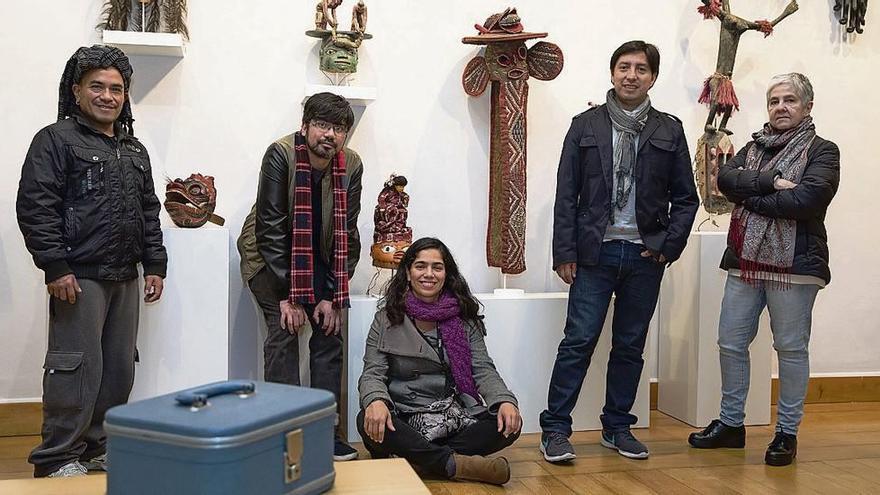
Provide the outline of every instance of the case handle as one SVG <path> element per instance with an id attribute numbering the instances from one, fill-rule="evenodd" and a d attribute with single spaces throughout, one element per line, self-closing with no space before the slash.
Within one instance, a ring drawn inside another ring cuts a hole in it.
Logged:
<path id="1" fill-rule="evenodd" d="M 193 410 L 197 410 L 208 405 L 208 398 L 216 396 L 230 394 L 237 394 L 243 398 L 249 396 L 255 392 L 255 383 L 247 381 L 227 381 L 203 386 L 195 389 L 178 394 L 175 399 L 179 405 L 190 407 Z"/>

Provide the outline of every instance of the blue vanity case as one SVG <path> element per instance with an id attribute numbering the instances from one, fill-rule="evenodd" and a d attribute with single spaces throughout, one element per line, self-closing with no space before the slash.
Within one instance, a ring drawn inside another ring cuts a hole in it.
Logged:
<path id="1" fill-rule="evenodd" d="M 202 494 L 221 495 L 318 494 L 330 489 L 334 483 L 333 450 L 336 407 L 333 395 L 327 391 L 258 381 L 226 381 L 212 384 L 112 408 L 106 413 L 105 426 L 108 437 L 108 495 Z"/>

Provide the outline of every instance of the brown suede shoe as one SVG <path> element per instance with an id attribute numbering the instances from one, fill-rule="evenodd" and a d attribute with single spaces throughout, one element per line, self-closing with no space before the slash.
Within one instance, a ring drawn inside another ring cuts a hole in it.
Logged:
<path id="1" fill-rule="evenodd" d="M 458 454 L 454 454 L 455 472 L 453 479 L 461 481 L 475 481 L 498 485 L 502 485 L 510 480 L 510 467 L 507 459 L 503 457 L 489 458 L 481 456 L 470 456 Z"/>

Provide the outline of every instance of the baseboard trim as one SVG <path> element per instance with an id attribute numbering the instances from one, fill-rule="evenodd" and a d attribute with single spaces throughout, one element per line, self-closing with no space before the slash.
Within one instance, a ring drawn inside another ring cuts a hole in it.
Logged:
<path id="1" fill-rule="evenodd" d="M 847 377 L 810 377 L 805 403 L 834 403 L 857 402 L 875 402 L 880 401 L 880 376 L 851 376 Z M 773 378 L 771 385 L 771 404 L 776 404 L 779 390 L 779 378 Z"/>
<path id="2" fill-rule="evenodd" d="M 806 403 L 880 402 L 880 376 L 868 375 L 870 376 L 821 376 L 811 377 L 809 382 Z M 42 418 L 41 402 L 8 402 L 0 404 L 0 437 L 40 434 Z M 650 384 L 650 409 L 657 410 L 658 383 L 652 380 Z M 771 384 L 771 403 L 775 405 L 778 394 L 778 378 L 773 378 Z"/>
<path id="3" fill-rule="evenodd" d="M 0 437 L 30 435 L 39 435 L 41 430 L 42 418 L 42 402 L 10 402 L 0 404 Z"/>

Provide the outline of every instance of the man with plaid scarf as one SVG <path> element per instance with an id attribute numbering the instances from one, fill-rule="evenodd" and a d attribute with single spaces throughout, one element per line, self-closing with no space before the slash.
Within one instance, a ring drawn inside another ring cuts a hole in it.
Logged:
<path id="1" fill-rule="evenodd" d="M 266 381 L 300 385 L 298 330 L 308 322 L 313 333 L 309 341 L 311 386 L 332 392 L 339 404 L 343 368 L 342 309 L 349 307 L 348 282 L 360 257 L 360 239 L 356 224 L 360 208 L 362 163 L 357 153 L 343 146 L 354 119 L 350 104 L 342 97 L 329 93 L 319 93 L 309 98 L 305 104 L 300 131 L 281 138 L 269 146 L 263 158 L 256 202 L 245 222 L 238 242 L 242 273 L 256 299 L 266 321 L 268 332 L 264 345 L 264 377 Z M 334 451 L 335 461 L 352 460 L 358 453 L 337 435 Z"/>

